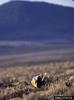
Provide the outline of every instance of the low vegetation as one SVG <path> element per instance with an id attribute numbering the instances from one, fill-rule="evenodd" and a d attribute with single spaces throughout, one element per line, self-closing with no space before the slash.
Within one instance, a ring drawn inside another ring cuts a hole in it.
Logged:
<path id="1" fill-rule="evenodd" d="M 74 74 L 74 61 L 63 61 L 65 62 L 59 61 L 61 62 L 51 62 L 43 64 L 32 65 L 32 64 L 30 65 L 26 65 L 13 67 L 9 67 L 9 66 L 5 68 L 4 66 L 4 68 L 0 68 L 0 100 L 53 100 L 54 98 L 54 96 L 73 96 L 74 94 L 74 80 L 73 78 L 70 84 L 70 80 L 68 84 L 68 82 L 69 78 L 73 76 Z M 38 88 L 34 88 L 31 84 L 31 80 L 34 75 L 35 75 L 39 73 L 47 73 L 49 77 L 49 81 L 50 80 L 47 85 L 39 89 Z"/>

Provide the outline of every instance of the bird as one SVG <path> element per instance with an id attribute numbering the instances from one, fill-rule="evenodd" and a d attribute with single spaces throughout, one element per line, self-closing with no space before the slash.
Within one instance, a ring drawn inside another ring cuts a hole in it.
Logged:
<path id="1" fill-rule="evenodd" d="M 33 77 L 31 81 L 32 86 L 36 88 L 40 88 L 45 85 L 45 83 L 44 76 L 42 74 L 38 74 L 34 76 Z"/>

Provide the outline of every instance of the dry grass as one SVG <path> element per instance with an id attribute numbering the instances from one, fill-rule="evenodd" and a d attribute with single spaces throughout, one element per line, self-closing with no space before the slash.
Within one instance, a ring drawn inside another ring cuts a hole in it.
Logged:
<path id="1" fill-rule="evenodd" d="M 69 77 L 73 75 L 74 75 L 74 61 L 66 61 L 64 62 L 52 62 L 44 64 L 31 65 L 27 66 L 28 65 L 22 66 L 10 67 L 4 68 L 0 68 L 0 100 L 53 100 L 53 99 L 55 95 L 59 95 L 61 96 L 65 95 L 69 96 L 74 95 L 74 81 L 72 81 L 72 85 L 69 87 L 68 88 L 65 84 L 66 80 L 68 80 Z M 37 89 L 33 87 L 32 86 L 30 82 L 32 77 L 36 74 L 41 73 L 46 73 L 44 72 L 48 73 L 48 74 L 51 79 L 51 85 L 49 82 L 48 86 L 41 88 L 42 89 Z"/>

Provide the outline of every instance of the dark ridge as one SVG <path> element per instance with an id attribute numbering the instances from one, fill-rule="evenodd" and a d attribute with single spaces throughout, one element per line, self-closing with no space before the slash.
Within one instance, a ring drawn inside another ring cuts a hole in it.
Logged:
<path id="1" fill-rule="evenodd" d="M 36 41 L 43 40 L 56 41 L 57 39 L 58 43 L 61 39 L 62 40 L 74 42 L 74 8 L 65 7 L 51 4 L 46 3 L 42 2 L 33 2 L 17 1 L 13 1 L 8 3 L 7 3 L 1 6 L 0 7 L 0 40 L 33 40 L 31 41 L 36 40 Z"/>

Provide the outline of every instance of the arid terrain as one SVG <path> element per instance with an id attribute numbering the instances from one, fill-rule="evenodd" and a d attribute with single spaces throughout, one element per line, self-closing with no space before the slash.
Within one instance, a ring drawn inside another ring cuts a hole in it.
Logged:
<path id="1" fill-rule="evenodd" d="M 54 96 L 73 96 L 74 94 L 74 81 L 72 81 L 70 86 L 66 86 L 66 84 L 65 84 L 68 80 L 70 77 L 74 75 L 74 60 L 69 61 L 67 60 L 65 61 L 52 61 L 44 63 L 35 64 L 31 64 L 27 65 L 27 64 L 21 66 L 9 67 L 9 66 L 5 68 L 6 67 L 1 67 L 0 70 L 0 100 L 54 100 Z M 34 88 L 31 84 L 30 82 L 32 78 L 35 75 L 39 73 L 48 73 L 49 79 L 50 80 L 47 86 L 43 87 L 40 89 Z"/>
<path id="2" fill-rule="evenodd" d="M 68 44 L 62 45 L 62 44 L 60 45 L 50 45 L 48 48 L 48 50 L 45 46 L 42 52 L 42 47 L 40 51 L 40 47 L 36 47 L 36 51 L 38 48 L 38 51 L 34 52 L 25 52 L 25 46 L 23 50 L 23 48 L 17 47 L 17 49 L 11 49 L 11 51 L 8 47 L 7 50 L 5 49 L 7 47 L 3 47 L 1 51 L 2 51 L 1 55 L 0 56 L 0 100 L 54 100 L 54 96 L 74 96 L 74 47 L 71 43 L 71 45 L 66 45 Z M 34 75 L 38 74 L 40 73 L 42 74 L 47 73 L 48 80 L 49 80 L 46 85 L 41 88 L 34 88 L 31 84 L 31 80 Z M 31 51 L 32 46 L 28 47 L 28 51 L 30 49 Z M 5 55 L 4 53 L 8 53 L 6 52 L 8 51 L 9 54 Z M 21 51 L 22 53 L 21 54 L 19 48 L 21 49 L 23 51 Z M 11 53 L 10 55 L 9 50 Z"/>

